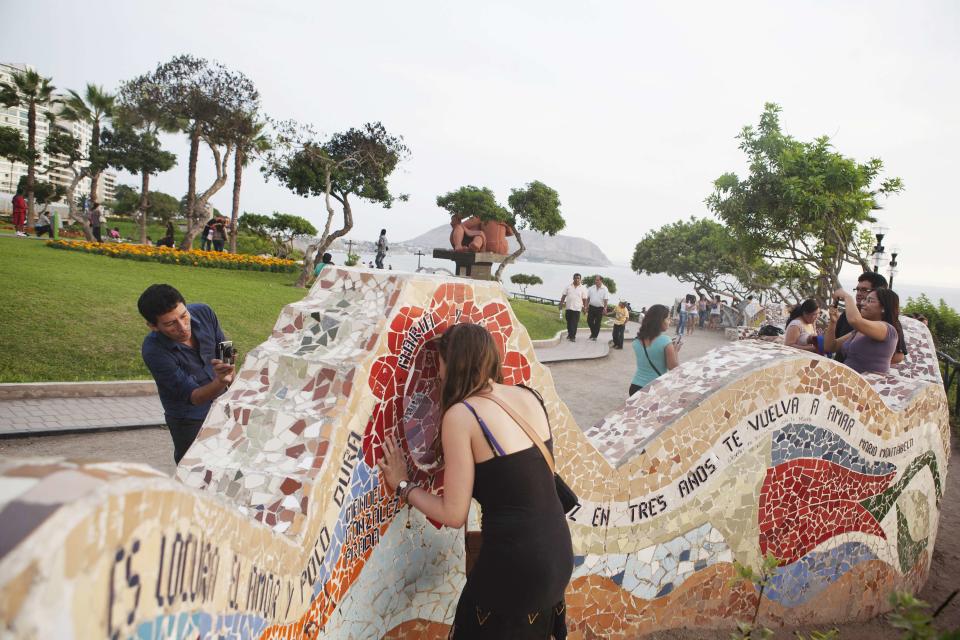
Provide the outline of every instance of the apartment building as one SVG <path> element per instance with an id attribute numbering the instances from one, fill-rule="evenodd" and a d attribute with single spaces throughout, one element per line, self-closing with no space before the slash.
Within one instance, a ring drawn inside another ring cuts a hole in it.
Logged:
<path id="1" fill-rule="evenodd" d="M 40 106 L 37 113 L 36 136 L 36 145 L 41 154 L 36 169 L 39 178 L 68 188 L 74 176 L 63 158 L 47 156 L 43 149 L 49 130 L 48 109 Z M 27 166 L 19 162 L 11 162 L 4 158 L 0 158 L 0 193 L 7 194 L 0 202 L 0 210 L 10 210 L 10 200 L 22 176 L 27 175 Z M 28 112 L 25 107 L 19 106 L 7 108 L 0 105 L 0 126 L 10 127 L 20 132 L 23 139 L 27 140 L 28 130 Z M 91 145 L 92 127 L 89 123 L 71 122 L 59 118 L 55 124 L 65 128 L 80 141 L 81 148 L 85 154 Z M 101 176 L 98 186 L 98 200 L 102 202 L 113 198 L 116 184 L 116 176 L 113 172 L 105 171 Z M 14 63 L 0 63 L 0 82 L 12 84 L 12 73 L 34 69 L 30 65 Z M 78 185 L 76 195 L 90 194 L 90 178 L 84 178 Z"/>

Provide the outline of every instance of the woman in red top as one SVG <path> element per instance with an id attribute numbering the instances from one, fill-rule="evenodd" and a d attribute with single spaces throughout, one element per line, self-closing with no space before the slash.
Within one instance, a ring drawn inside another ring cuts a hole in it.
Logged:
<path id="1" fill-rule="evenodd" d="M 12 200 L 13 208 L 13 214 L 12 216 L 13 224 L 16 230 L 16 235 L 23 237 L 27 236 L 25 229 L 27 206 L 22 194 L 19 190 Z"/>

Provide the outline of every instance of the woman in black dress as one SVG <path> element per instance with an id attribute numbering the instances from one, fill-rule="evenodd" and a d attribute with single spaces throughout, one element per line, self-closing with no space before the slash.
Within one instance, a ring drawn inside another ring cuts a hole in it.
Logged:
<path id="1" fill-rule="evenodd" d="M 505 404 L 531 427 L 552 452 L 552 433 L 541 397 L 529 388 L 502 385 L 499 352 L 490 334 L 480 325 L 464 324 L 450 327 L 439 341 L 442 421 L 440 435 L 444 465 L 444 494 L 439 497 L 409 482 L 404 458 L 397 442 L 385 442 L 383 458 L 378 462 L 386 484 L 409 504 L 443 525 L 460 528 L 465 525 L 472 496 L 481 504 L 483 545 L 458 603 L 450 637 L 456 640 L 475 638 L 562 640 L 566 637 L 564 592 L 573 570 L 573 553 L 569 530 L 548 464 L 526 433 L 499 403 Z"/>

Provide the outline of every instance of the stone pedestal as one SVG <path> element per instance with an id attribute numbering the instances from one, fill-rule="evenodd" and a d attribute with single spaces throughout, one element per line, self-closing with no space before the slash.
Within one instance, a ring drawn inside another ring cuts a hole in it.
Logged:
<path id="1" fill-rule="evenodd" d="M 491 271 L 493 263 L 503 261 L 506 257 L 505 255 L 486 252 L 459 252 L 448 249 L 433 249 L 433 258 L 453 260 L 456 264 L 455 275 L 480 280 L 489 280 L 493 278 Z"/>

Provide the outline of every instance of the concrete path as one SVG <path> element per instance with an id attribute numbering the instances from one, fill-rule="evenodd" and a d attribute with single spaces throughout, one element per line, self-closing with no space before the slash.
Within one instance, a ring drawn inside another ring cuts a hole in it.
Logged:
<path id="1" fill-rule="evenodd" d="M 92 430 L 109 430 L 164 425 L 162 408 L 158 396 L 154 394 L 144 396 L 114 397 L 24 399 L 0 401 L 0 438 L 23 436 L 71 433 Z"/>

